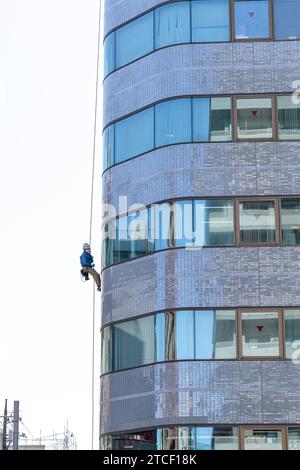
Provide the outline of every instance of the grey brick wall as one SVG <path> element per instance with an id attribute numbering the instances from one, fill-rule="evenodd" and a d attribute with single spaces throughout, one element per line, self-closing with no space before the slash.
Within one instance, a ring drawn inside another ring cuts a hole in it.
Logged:
<path id="1" fill-rule="evenodd" d="M 267 424 L 272 423 L 295 424 L 300 422 L 300 367 L 288 361 L 237 361 L 187 362 L 161 364 L 115 373 L 102 377 L 101 382 L 102 399 L 101 404 L 102 419 L 100 433 L 107 433 L 125 430 L 182 424 Z"/>
<path id="2" fill-rule="evenodd" d="M 103 273 L 103 297 L 102 320 L 103 324 L 157 311 L 174 308 L 201 307 L 284 306 L 300 306 L 300 247 L 271 247 L 267 248 L 206 248 L 198 250 L 177 249 L 164 251 L 137 259 L 106 269 Z"/>

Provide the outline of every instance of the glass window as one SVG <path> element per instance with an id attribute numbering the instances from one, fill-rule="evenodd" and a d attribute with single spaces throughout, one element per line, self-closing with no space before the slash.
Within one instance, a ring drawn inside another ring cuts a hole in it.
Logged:
<path id="1" fill-rule="evenodd" d="M 105 225 L 103 235 L 103 253 L 102 258 L 103 268 L 111 265 L 115 262 L 116 256 L 117 245 L 116 242 L 116 220 L 112 220 Z"/>
<path id="2" fill-rule="evenodd" d="M 269 0 L 258 0 L 254 1 L 250 0 L 235 0 L 234 4 L 235 26 L 235 38 L 238 39 L 265 38 L 269 38 L 270 34 L 269 29 Z"/>
<path id="3" fill-rule="evenodd" d="M 193 141 L 229 141 L 232 139 L 231 132 L 231 98 L 195 98 L 193 101 Z"/>
<path id="4" fill-rule="evenodd" d="M 300 245 L 300 199 L 281 199 L 281 219 L 282 235 L 283 245 Z"/>
<path id="5" fill-rule="evenodd" d="M 292 428 L 289 428 L 288 431 L 288 450 L 300 450 L 300 428 L 296 429 Z"/>
<path id="6" fill-rule="evenodd" d="M 272 98 L 250 98 L 248 99 L 237 99 L 237 135 L 238 139 L 270 139 L 273 137 L 272 118 Z"/>
<path id="7" fill-rule="evenodd" d="M 235 311 L 218 310 L 216 311 L 195 311 L 195 338 L 196 348 L 195 359 L 232 359 L 236 358 L 236 322 Z"/>
<path id="8" fill-rule="evenodd" d="M 177 247 L 183 247 L 194 246 L 195 241 L 194 224 L 194 203 L 191 199 L 186 201 L 176 201 L 175 208 L 175 242 Z"/>
<path id="9" fill-rule="evenodd" d="M 150 430 L 148 431 L 144 431 L 136 433 L 128 434 L 117 434 L 112 436 L 113 442 L 113 450 L 134 450 L 132 451 L 141 450 L 156 450 L 156 430 Z"/>
<path id="10" fill-rule="evenodd" d="M 275 39 L 300 39 L 300 0 L 274 0 L 274 6 L 275 28 Z"/>
<path id="11" fill-rule="evenodd" d="M 247 200 L 243 201 L 239 201 L 239 212 L 240 234 L 240 242 L 246 244 L 255 244 L 274 243 L 276 240 L 276 216 L 275 201 L 263 200 L 260 201 L 256 200 Z"/>
<path id="12" fill-rule="evenodd" d="M 105 129 L 103 136 L 103 171 L 114 164 L 114 125 L 113 125 Z"/>
<path id="13" fill-rule="evenodd" d="M 159 104 L 155 106 L 155 146 L 158 147 L 183 142 L 191 142 L 192 138 L 191 121 L 191 99 L 179 99 L 177 100 L 172 100 Z"/>
<path id="14" fill-rule="evenodd" d="M 173 214 L 174 206 L 172 203 L 166 203 L 162 204 L 157 204 L 153 205 L 148 209 L 149 217 L 149 247 L 149 251 L 156 251 L 166 249 L 174 246 L 174 212 Z"/>
<path id="15" fill-rule="evenodd" d="M 155 10 L 155 48 L 157 49 L 172 44 L 190 42 L 190 7 L 189 2 L 181 2 L 164 6 Z"/>
<path id="16" fill-rule="evenodd" d="M 102 347 L 101 354 L 101 372 L 102 374 L 111 371 L 112 367 L 112 353 L 111 346 L 112 348 L 111 339 L 111 327 L 107 327 L 103 329 L 102 334 L 102 340 L 101 347 Z"/>
<path id="17" fill-rule="evenodd" d="M 284 140 L 300 140 L 300 104 L 293 101 L 293 96 L 291 95 L 289 96 L 281 96 L 277 97 L 278 117 L 278 133 L 279 139 Z M 299 6 L 299 13 L 300 11 L 300 4 Z"/>
<path id="18" fill-rule="evenodd" d="M 282 430 L 274 430 L 252 429 L 244 429 L 244 450 L 282 450 Z"/>
<path id="19" fill-rule="evenodd" d="M 166 311 L 166 312 L 155 315 L 155 340 L 156 362 L 163 361 L 170 361 L 176 359 L 175 342 L 175 318 L 176 314 L 172 311 Z"/>
<path id="20" fill-rule="evenodd" d="M 104 76 L 106 76 L 110 73 L 115 69 L 115 32 L 114 32 L 110 34 L 109 34 L 105 40 L 104 45 Z"/>
<path id="21" fill-rule="evenodd" d="M 125 261 L 148 253 L 148 214 L 146 209 L 132 214 L 127 217 L 120 217 L 116 222 L 116 237 L 114 253 L 114 263 Z"/>
<path id="22" fill-rule="evenodd" d="M 176 314 L 176 359 L 195 359 L 195 334 L 194 315 L 194 311 L 178 311 Z"/>
<path id="23" fill-rule="evenodd" d="M 279 312 L 259 312 L 256 311 L 252 312 L 241 312 L 242 330 L 242 357 L 278 357 L 280 354 L 279 329 Z"/>
<path id="24" fill-rule="evenodd" d="M 154 148 L 154 109 L 152 107 L 145 110 L 120 121 L 115 124 L 115 163 L 119 163 L 138 155 L 150 151 Z"/>
<path id="25" fill-rule="evenodd" d="M 113 357 L 113 370 L 124 369 L 154 362 L 154 316 L 150 316 L 112 325 Z"/>
<path id="26" fill-rule="evenodd" d="M 239 450 L 238 430 L 237 428 L 225 427 L 196 427 L 195 430 L 196 435 L 195 438 L 195 450 Z"/>
<path id="27" fill-rule="evenodd" d="M 285 348 L 286 358 L 292 359 L 294 354 L 298 357 L 295 358 L 299 361 L 300 357 L 300 309 L 296 310 L 285 310 L 284 314 L 285 328 Z"/>
<path id="28" fill-rule="evenodd" d="M 195 0 L 191 2 L 192 10 L 192 42 L 206 42 L 229 41 L 230 37 L 229 14 L 229 0 Z"/>
<path id="29" fill-rule="evenodd" d="M 195 221 L 194 219 L 195 235 L 195 246 L 230 246 L 234 244 L 234 228 L 233 205 L 233 200 L 216 200 L 213 199 L 209 200 L 194 200 L 195 207 L 194 212 Z"/>
<path id="30" fill-rule="evenodd" d="M 153 51 L 153 21 L 154 16 L 152 11 L 151 13 L 144 15 L 128 24 L 116 30 L 116 67 L 118 68 Z"/>

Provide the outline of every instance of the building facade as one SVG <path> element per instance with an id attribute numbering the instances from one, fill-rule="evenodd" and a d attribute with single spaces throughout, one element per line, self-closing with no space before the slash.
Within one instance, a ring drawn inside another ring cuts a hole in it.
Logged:
<path id="1" fill-rule="evenodd" d="M 105 0 L 105 37 L 103 202 L 106 208 L 103 249 L 103 272 L 101 403 L 100 442 L 103 449 L 300 449 L 300 18 L 300 0 L 200 0 L 178 1 L 146 0 Z"/>

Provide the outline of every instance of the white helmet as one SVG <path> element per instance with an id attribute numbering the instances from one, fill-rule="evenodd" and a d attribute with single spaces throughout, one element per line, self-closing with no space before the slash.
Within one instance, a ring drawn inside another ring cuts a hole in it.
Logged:
<path id="1" fill-rule="evenodd" d="M 83 246 L 83 250 L 90 251 L 90 247 L 89 243 L 84 243 Z"/>

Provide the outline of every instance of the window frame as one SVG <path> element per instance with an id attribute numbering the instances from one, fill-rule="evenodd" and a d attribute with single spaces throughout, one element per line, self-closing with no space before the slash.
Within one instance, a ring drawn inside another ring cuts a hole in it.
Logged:
<path id="1" fill-rule="evenodd" d="M 245 449 L 245 431 L 248 430 L 258 430 L 275 431 L 279 431 L 281 432 L 282 444 L 282 449 L 280 450 L 287 450 L 288 448 L 288 428 L 289 427 L 275 424 L 273 425 L 264 425 L 258 424 L 260 425 L 251 425 L 239 426 L 240 436 L 240 450 L 244 451 Z"/>
<path id="2" fill-rule="evenodd" d="M 276 93 L 274 94 L 275 98 L 275 103 L 273 104 L 275 112 L 276 128 L 276 141 L 279 142 L 300 142 L 300 139 L 285 139 L 279 138 L 279 119 L 278 112 L 279 114 L 278 99 L 281 97 L 292 97 L 293 95 L 293 93 L 289 93 L 283 92 L 285 93 Z M 299 104 L 299 109 L 300 107 L 300 102 Z M 299 40 L 300 42 L 300 39 L 296 39 Z"/>
<path id="3" fill-rule="evenodd" d="M 264 361 L 285 360 L 285 334 L 284 329 L 283 308 L 268 308 L 264 307 L 260 308 L 254 307 L 256 308 L 238 308 L 237 321 L 237 325 L 238 331 L 237 335 L 238 343 L 238 360 L 249 361 L 256 361 L 260 360 Z M 245 356 L 243 353 L 243 335 L 242 337 L 243 326 L 242 313 L 251 313 L 256 313 L 273 312 L 278 314 L 278 325 L 279 347 L 279 356 Z"/>
<path id="4" fill-rule="evenodd" d="M 257 37 L 259 38 L 236 38 L 235 35 L 235 29 L 236 31 L 235 22 L 235 6 L 236 0 L 232 0 L 230 1 L 231 5 L 231 14 L 230 18 L 231 24 L 231 42 L 269 42 L 274 40 L 274 15 L 273 0 L 267 0 L 268 2 L 268 8 L 269 22 L 268 20 L 269 26 L 269 37 L 267 38 Z"/>

